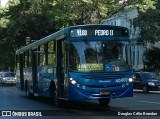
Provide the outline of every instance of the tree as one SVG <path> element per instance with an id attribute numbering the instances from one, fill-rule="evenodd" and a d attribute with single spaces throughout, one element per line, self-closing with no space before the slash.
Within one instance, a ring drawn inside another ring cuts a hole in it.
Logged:
<path id="1" fill-rule="evenodd" d="M 141 8 L 139 11 L 139 15 L 135 20 L 135 22 L 134 20 L 135 25 L 139 27 L 140 31 L 139 37 L 137 39 L 139 40 L 137 41 L 141 43 L 145 46 L 143 47 L 146 47 L 147 43 L 151 43 L 153 44 L 158 41 L 160 40 L 160 19 L 158 19 L 160 14 L 160 9 L 158 9 L 156 8 L 157 2 L 157 0 L 148 0 L 148 3 L 152 3 L 153 7 L 152 8 L 148 8 L 148 6 L 144 5 L 142 10 Z"/>
<path id="2" fill-rule="evenodd" d="M 152 71 L 160 70 L 160 57 L 157 56 L 160 56 L 160 48 L 153 47 L 153 48 L 146 51 L 144 55 L 144 60 L 145 70 Z"/>
<path id="3" fill-rule="evenodd" d="M 9 8 L 5 10 L 6 12 L 0 15 L 4 18 L 8 18 L 8 21 L 5 27 L 3 28 L 1 24 L 0 31 L 1 35 L 0 46 L 1 50 L 0 51 L 1 52 L 0 59 L 1 62 L 0 63 L 1 69 L 10 69 L 8 68 L 14 69 L 15 55 L 15 53 L 16 49 L 21 47 L 25 45 L 25 40 L 28 35 L 31 39 L 36 40 L 37 40 L 45 36 L 50 34 L 56 30 L 56 23 L 53 22 L 50 18 L 50 16 L 41 10 L 40 12 L 36 12 L 36 10 L 31 9 L 31 2 L 28 0 L 20 0 L 20 1 L 16 3 L 12 2 L 11 3 Z"/>
<path id="4" fill-rule="evenodd" d="M 52 4 L 52 8 L 51 11 L 49 11 L 53 19 L 59 21 L 59 22 L 62 26 L 72 25 L 83 24 L 100 23 L 101 20 L 107 16 L 110 12 L 115 10 L 117 6 L 117 4 L 115 1 L 115 0 L 79 0 L 54 0 Z"/>

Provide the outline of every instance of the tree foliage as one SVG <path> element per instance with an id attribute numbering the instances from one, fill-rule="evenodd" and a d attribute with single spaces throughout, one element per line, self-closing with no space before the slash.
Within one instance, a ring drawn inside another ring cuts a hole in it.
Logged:
<path id="1" fill-rule="evenodd" d="M 146 48 L 147 43 L 154 43 L 160 40 L 160 18 L 159 20 L 160 13 L 160 9 L 156 8 L 157 4 L 158 1 L 156 0 L 145 0 L 148 1 L 148 4 L 152 4 L 152 6 L 149 10 L 148 6 L 142 6 L 145 8 L 139 11 L 139 15 L 135 20 L 134 22 L 136 26 L 138 26 L 140 30 L 140 35 L 139 33 L 138 41 L 144 45 Z"/>
<path id="2" fill-rule="evenodd" d="M 42 11 L 38 12 L 35 10 L 38 8 L 35 8 L 35 9 L 31 7 L 31 1 L 27 0 L 20 0 L 20 1 L 16 3 L 14 2 L 10 2 L 10 7 L 6 10 L 5 15 L 3 12 L 3 17 L 7 17 L 9 22 L 7 23 L 5 28 L 0 28 L 3 35 L 2 37 L 1 35 L 0 47 L 4 50 L 1 50 L 0 60 L 2 60 L 0 63 L 1 69 L 10 69 L 8 68 L 14 69 L 15 55 L 15 53 L 16 49 L 21 47 L 25 45 L 25 41 L 26 37 L 30 37 L 32 40 L 36 40 L 41 38 L 55 31 L 56 29 L 56 23 L 54 23 L 46 13 L 41 10 Z"/>
<path id="3" fill-rule="evenodd" d="M 160 71 L 160 57 L 157 56 L 160 56 L 160 48 L 153 47 L 153 48 L 146 51 L 144 55 L 144 60 L 145 70 L 152 71 L 156 71 L 158 68 Z"/>

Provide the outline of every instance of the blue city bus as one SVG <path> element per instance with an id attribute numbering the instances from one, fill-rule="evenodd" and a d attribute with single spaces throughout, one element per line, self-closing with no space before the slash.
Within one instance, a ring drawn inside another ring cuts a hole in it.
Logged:
<path id="1" fill-rule="evenodd" d="M 109 105 L 110 99 L 126 97 L 133 97 L 133 74 L 132 70 L 130 66 L 132 62 L 131 63 L 129 36 L 129 32 L 127 28 L 118 26 L 102 25 L 79 25 L 77 26 L 69 26 L 58 31 L 41 39 L 40 39 L 21 48 L 16 51 L 16 65 L 17 87 L 26 92 L 27 96 L 31 97 L 34 96 L 42 96 L 49 97 L 56 105 L 61 104 L 62 100 L 78 101 L 87 100 L 98 100 L 101 105 Z"/>

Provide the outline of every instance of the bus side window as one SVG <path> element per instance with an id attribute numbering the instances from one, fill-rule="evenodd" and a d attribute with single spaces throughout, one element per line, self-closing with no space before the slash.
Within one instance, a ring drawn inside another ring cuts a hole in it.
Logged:
<path id="1" fill-rule="evenodd" d="M 18 55 L 16 55 L 16 69 L 18 69 L 19 71 L 20 65 L 20 56 Z"/>
<path id="2" fill-rule="evenodd" d="M 24 68 L 30 67 L 29 66 L 29 51 L 25 51 L 27 52 L 24 52 L 23 57 L 24 55 Z"/>
<path id="3" fill-rule="evenodd" d="M 40 54 L 39 52 L 40 58 L 40 66 L 42 66 L 46 64 L 45 53 L 43 53 L 44 51 L 44 45 L 40 46 Z M 42 53 L 41 54 L 41 52 L 42 52 Z"/>
<path id="4" fill-rule="evenodd" d="M 47 58 L 48 61 L 46 62 L 49 64 L 55 64 L 56 63 L 55 56 L 55 42 L 54 41 L 50 41 L 48 44 L 48 51 L 47 55 L 48 53 Z"/>

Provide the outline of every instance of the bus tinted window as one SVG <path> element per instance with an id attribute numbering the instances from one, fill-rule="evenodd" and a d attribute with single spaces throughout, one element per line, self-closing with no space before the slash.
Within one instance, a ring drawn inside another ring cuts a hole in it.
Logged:
<path id="1" fill-rule="evenodd" d="M 40 55 L 40 66 L 45 65 L 46 60 L 45 55 L 46 54 L 42 52 L 44 52 L 44 45 L 40 46 L 40 51 L 43 53 L 40 53 L 39 57 Z"/>
<path id="2" fill-rule="evenodd" d="M 18 70 L 20 66 L 20 56 L 18 55 L 16 55 L 16 69 Z"/>
<path id="3" fill-rule="evenodd" d="M 86 70 L 93 71 L 97 70 L 102 71 L 125 71 L 129 69 L 129 67 L 126 61 L 126 46 L 127 42 L 123 41 L 85 41 L 83 42 L 71 42 L 70 51 L 69 61 L 70 65 L 70 70 L 83 71 L 88 71 Z M 107 67 L 109 68 L 111 69 L 107 69 Z"/>
<path id="4" fill-rule="evenodd" d="M 28 67 L 28 52 L 27 50 L 24 54 L 24 67 Z"/>
<path id="5" fill-rule="evenodd" d="M 27 52 L 29 53 L 28 56 L 28 66 L 31 67 L 31 51 Z"/>
<path id="6" fill-rule="evenodd" d="M 55 45 L 54 47 L 54 41 L 50 41 L 48 44 L 48 64 L 55 64 L 55 53 L 54 49 Z"/>

